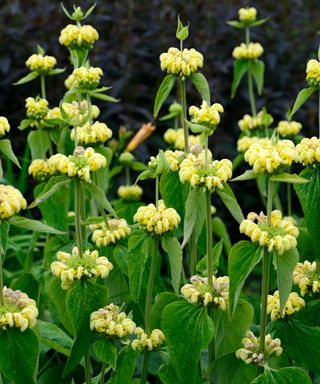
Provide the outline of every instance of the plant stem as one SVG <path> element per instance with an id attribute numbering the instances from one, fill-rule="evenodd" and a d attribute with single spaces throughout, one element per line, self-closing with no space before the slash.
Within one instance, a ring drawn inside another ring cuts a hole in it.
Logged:
<path id="1" fill-rule="evenodd" d="M 187 106 L 186 101 L 186 80 L 181 79 L 181 94 L 182 114 L 182 125 L 184 132 L 184 137 L 185 151 L 186 155 L 189 151 L 189 147 L 188 138 L 189 134 L 188 132 L 188 128 L 186 124 L 187 113 L 186 110 Z"/>
<path id="2" fill-rule="evenodd" d="M 45 81 L 45 77 L 44 75 L 40 75 L 41 89 L 41 97 L 44 99 L 46 99 L 46 90 Z"/>
<path id="3" fill-rule="evenodd" d="M 253 81 L 250 67 L 249 66 L 248 76 L 247 74 L 248 80 L 248 90 L 250 102 L 252 116 L 255 117 L 256 115 L 256 108 L 254 95 L 253 90 Z"/>
<path id="4" fill-rule="evenodd" d="M 50 158 L 54 154 L 53 149 L 51 137 L 49 130 L 47 132 L 48 137 L 49 149 L 48 147 L 49 153 Z"/>
<path id="5" fill-rule="evenodd" d="M 85 355 L 85 376 L 86 384 L 91 384 L 91 368 L 90 357 L 90 353 L 87 351 Z"/>
<path id="6" fill-rule="evenodd" d="M 27 272 L 30 271 L 32 265 L 33 259 L 33 252 L 37 242 L 40 235 L 40 234 L 41 233 L 33 231 L 31 240 L 29 244 L 27 255 L 24 266 L 24 270 Z"/>
<path id="7" fill-rule="evenodd" d="M 193 230 L 190 237 L 190 276 L 192 276 L 196 274 L 196 270 L 197 254 L 197 245 L 195 233 L 195 230 Z"/>
<path id="8" fill-rule="evenodd" d="M 212 227 L 211 206 L 211 193 L 207 188 L 205 193 L 206 195 L 206 237 L 207 251 L 207 255 L 208 259 L 207 260 L 208 283 L 211 287 L 213 283 L 212 281 L 213 271 L 212 249 Z"/>
<path id="9" fill-rule="evenodd" d="M 106 372 L 107 364 L 105 363 L 103 363 L 102 366 L 100 380 L 100 384 L 104 384 L 105 370 Z"/>
<path id="10" fill-rule="evenodd" d="M 83 255 L 82 239 L 81 230 L 81 190 L 80 181 L 78 177 L 74 178 L 74 186 L 75 192 L 74 190 L 75 202 L 75 223 L 76 237 L 76 241 L 78 249 L 78 252 L 81 258 Z"/>
<path id="11" fill-rule="evenodd" d="M 156 176 L 155 183 L 155 199 L 156 207 L 158 207 L 159 197 L 159 176 Z"/>
<path id="12" fill-rule="evenodd" d="M 148 370 L 149 356 L 150 356 L 149 351 L 145 350 L 144 353 L 143 365 L 142 372 L 141 380 L 141 384 L 145 384 L 147 379 Z"/>
<path id="13" fill-rule="evenodd" d="M 248 45 L 250 42 L 250 28 L 247 26 L 245 29 L 245 36 L 246 44 Z"/>
<path id="14" fill-rule="evenodd" d="M 320 90 L 319 92 L 318 107 L 318 119 L 319 133 L 319 139 L 320 137 Z"/>
<path id="15" fill-rule="evenodd" d="M 0 229 L 0 306 L 4 306 L 3 289 L 4 285 L 3 284 L 3 269 L 4 255 L 2 243 L 2 239 L 1 232 L 2 232 Z"/>
<path id="16" fill-rule="evenodd" d="M 291 184 L 287 183 L 287 211 L 289 212 L 287 212 L 290 217 L 292 213 L 292 195 Z"/>
<path id="17" fill-rule="evenodd" d="M 130 167 L 127 165 L 125 165 L 125 174 L 126 186 L 129 186 L 131 184 L 130 171 Z"/>

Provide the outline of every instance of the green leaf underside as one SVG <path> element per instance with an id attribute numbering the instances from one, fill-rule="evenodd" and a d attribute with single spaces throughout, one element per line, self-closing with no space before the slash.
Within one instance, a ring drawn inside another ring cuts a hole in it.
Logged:
<path id="1" fill-rule="evenodd" d="M 238 87 L 239 86 L 242 79 L 249 69 L 249 61 L 245 60 L 236 60 L 234 63 L 234 73 L 232 85 L 231 90 L 231 95 L 232 99 L 235 95 Z"/>
<path id="2" fill-rule="evenodd" d="M 170 74 L 165 76 L 158 90 L 156 95 L 154 107 L 154 111 L 153 113 L 155 118 L 157 117 L 160 110 L 163 104 L 166 100 L 170 93 L 177 79 L 177 77 L 173 75 Z"/>
<path id="3" fill-rule="evenodd" d="M 315 91 L 315 88 L 311 87 L 307 88 L 305 88 L 301 90 L 298 94 L 295 102 L 291 112 L 290 117 L 292 117 L 300 108 L 309 98 Z"/>
<path id="4" fill-rule="evenodd" d="M 207 102 L 209 106 L 211 104 L 210 97 L 210 91 L 207 79 L 205 77 L 202 73 L 198 72 L 196 72 L 192 74 L 190 78 L 192 82 L 197 89 L 203 100 Z"/>
<path id="5" fill-rule="evenodd" d="M 243 219 L 244 221 L 244 217 L 241 209 L 232 190 L 228 184 L 224 184 L 224 186 L 222 190 L 218 188 L 217 187 L 216 191 L 223 202 L 231 214 L 239 224 L 240 224 Z"/>
<path id="6" fill-rule="evenodd" d="M 167 254 L 169 259 L 173 288 L 176 294 L 179 294 L 180 282 L 181 273 L 182 269 L 182 249 L 180 244 L 175 237 L 168 237 L 164 236 L 160 238 L 162 247 Z"/>

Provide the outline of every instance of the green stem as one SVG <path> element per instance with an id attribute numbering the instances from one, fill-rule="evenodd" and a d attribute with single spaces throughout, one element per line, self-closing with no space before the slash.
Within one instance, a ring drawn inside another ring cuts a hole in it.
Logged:
<path id="1" fill-rule="evenodd" d="M 188 138 L 189 134 L 187 125 L 186 123 L 187 113 L 186 108 L 187 110 L 186 97 L 186 80 L 181 79 L 181 94 L 182 114 L 182 125 L 184 132 L 185 154 L 189 152 L 189 147 Z"/>
<path id="2" fill-rule="evenodd" d="M 206 191 L 206 237 L 207 251 L 207 255 L 208 259 L 207 260 L 208 282 L 208 283 L 211 287 L 213 283 L 212 281 L 213 271 L 212 248 L 212 227 L 211 206 L 211 193 L 207 188 Z"/>
<path id="3" fill-rule="evenodd" d="M 291 216 L 292 212 L 292 195 L 291 184 L 287 183 L 287 207 L 288 215 Z"/>
<path id="4" fill-rule="evenodd" d="M 103 363 L 102 366 L 100 378 L 100 384 L 104 384 L 105 370 L 106 372 L 107 364 L 105 363 Z"/>
<path id="5" fill-rule="evenodd" d="M 76 177 L 74 180 L 75 196 L 75 220 L 76 240 L 78 251 L 81 258 L 83 255 L 82 239 L 81 230 L 81 189 L 80 182 L 79 178 Z"/>
<path id="6" fill-rule="evenodd" d="M 156 207 L 158 207 L 159 197 L 159 176 L 156 176 L 155 183 L 156 181 L 155 188 L 155 197 Z"/>
<path id="7" fill-rule="evenodd" d="M 0 306 L 4 306 L 3 289 L 4 286 L 3 281 L 3 269 L 4 255 L 2 243 L 2 239 L 1 232 L 2 232 L 0 229 Z"/>
<path id="8" fill-rule="evenodd" d="M 318 120 L 319 134 L 319 139 L 320 137 L 320 90 L 319 92 L 318 107 Z"/>
<path id="9" fill-rule="evenodd" d="M 191 234 L 190 241 L 190 276 L 192 276 L 196 274 L 196 270 L 197 254 L 197 246 L 196 241 L 195 230 L 193 230 Z"/>
<path id="10" fill-rule="evenodd" d="M 90 353 L 88 352 L 86 352 L 85 357 L 85 376 L 86 384 L 91 384 L 91 368 L 90 357 Z"/>
<path id="11" fill-rule="evenodd" d="M 247 74 L 248 82 L 248 90 L 250 102 L 251 109 L 251 113 L 254 118 L 256 115 L 256 108 L 254 95 L 253 88 L 253 80 L 250 66 L 249 68 L 248 75 Z"/>
<path id="12" fill-rule="evenodd" d="M 145 350 L 144 353 L 143 366 L 141 380 L 141 384 L 145 384 L 147 380 L 148 368 L 149 358 L 150 354 L 149 351 Z"/>
<path id="13" fill-rule="evenodd" d="M 40 75 L 41 89 L 41 97 L 44 99 L 46 99 L 46 90 L 45 81 L 45 77 L 42 73 L 42 75 Z"/>
<path id="14" fill-rule="evenodd" d="M 40 233 L 38 232 L 33 232 L 32 236 L 28 249 L 28 251 L 24 266 L 24 270 L 27 272 L 30 271 L 33 261 L 33 252 L 37 242 L 40 235 Z"/>
<path id="15" fill-rule="evenodd" d="M 246 44 L 248 45 L 250 42 L 250 28 L 247 26 L 245 29 L 245 36 Z"/>
<path id="16" fill-rule="evenodd" d="M 49 154 L 50 158 L 54 154 L 53 149 L 51 137 L 49 130 L 47 132 L 48 138 L 49 150 Z"/>
<path id="17" fill-rule="evenodd" d="M 131 183 L 130 171 L 130 167 L 127 165 L 125 165 L 125 174 L 126 186 L 129 186 Z"/>

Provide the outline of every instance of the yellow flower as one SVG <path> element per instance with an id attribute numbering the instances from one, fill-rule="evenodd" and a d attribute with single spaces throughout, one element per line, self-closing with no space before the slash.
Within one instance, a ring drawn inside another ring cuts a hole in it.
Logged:
<path id="1" fill-rule="evenodd" d="M 204 278 L 195 275 L 190 278 L 191 284 L 184 285 L 181 289 L 181 294 L 190 302 L 194 304 L 199 302 L 206 306 L 211 305 L 219 308 L 223 311 L 227 310 L 229 299 L 229 277 L 227 276 L 220 277 L 212 276 L 212 280 L 213 286 L 208 285 L 208 277 Z"/>
<path id="2" fill-rule="evenodd" d="M 261 366 L 265 365 L 269 357 L 273 354 L 280 356 L 282 352 L 281 342 L 279 338 L 272 339 L 270 334 L 267 334 L 265 338 L 265 354 L 260 353 L 260 339 L 254 335 L 252 331 L 247 331 L 245 338 L 242 339 L 243 348 L 236 351 L 236 358 L 243 360 L 247 364 L 251 363 L 256 365 Z"/>
<path id="3" fill-rule="evenodd" d="M 175 230 L 178 226 L 181 220 L 180 216 L 178 214 L 175 209 L 171 208 L 166 208 L 163 200 L 159 200 L 157 208 L 153 203 L 146 206 L 139 207 L 136 213 L 133 218 L 135 222 L 139 223 L 142 228 L 148 232 L 153 233 L 157 235 L 161 235 L 169 231 Z"/>
<path id="4" fill-rule="evenodd" d="M 38 315 L 38 310 L 36 306 L 36 302 L 28 297 L 28 295 L 18 290 L 14 291 L 10 288 L 4 287 L 3 294 L 4 304 L 0 306 L 0 329 L 4 330 L 8 327 L 12 328 L 13 327 L 20 328 L 21 333 L 28 328 L 32 328 L 36 323 L 36 319 Z"/>
<path id="5" fill-rule="evenodd" d="M 49 56 L 47 55 L 43 56 L 42 54 L 34 54 L 30 56 L 26 62 L 26 66 L 31 70 L 29 71 L 35 71 L 41 73 L 47 73 L 54 68 L 57 62 L 55 58 L 53 56 Z"/>
<path id="6" fill-rule="evenodd" d="M 26 100 L 27 117 L 38 120 L 45 118 L 48 112 L 48 101 L 45 99 L 41 99 L 37 100 L 29 96 Z"/>
<path id="7" fill-rule="evenodd" d="M 302 263 L 297 263 L 293 273 L 293 280 L 294 284 L 298 285 L 300 289 L 301 296 L 305 296 L 307 294 L 311 295 L 320 292 L 320 274 L 317 270 L 316 262 L 305 261 Z"/>
<path id="8" fill-rule="evenodd" d="M 121 240 L 130 234 L 131 230 L 128 224 L 125 219 L 118 219 L 112 218 L 114 219 L 108 219 L 107 222 L 102 222 L 98 224 L 93 224 L 88 227 L 93 231 L 92 236 L 92 240 L 98 247 L 105 246 L 111 244 L 115 244 L 116 242 Z"/>
<path id="9" fill-rule="evenodd" d="M 69 119 L 70 119 L 70 125 L 74 125 L 75 126 L 79 125 L 83 125 L 82 122 L 89 117 L 89 108 L 88 103 L 85 99 L 80 102 L 75 101 L 71 103 L 62 103 L 62 108 L 66 113 L 67 114 Z M 91 119 L 94 120 L 99 116 L 100 112 L 99 108 L 95 105 L 91 105 Z M 60 114 L 60 118 L 61 118 L 61 114 Z"/>
<path id="10" fill-rule="evenodd" d="M 245 114 L 241 120 L 239 120 L 238 125 L 241 131 L 248 133 L 252 130 L 264 128 L 264 123 L 263 118 L 264 120 L 265 112 L 261 111 L 254 117 L 248 114 Z M 273 119 L 271 116 L 271 119 L 270 124 L 272 123 Z"/>
<path id="11" fill-rule="evenodd" d="M 254 43 L 252 42 L 248 44 L 242 43 L 241 42 L 240 46 L 235 47 L 232 54 L 235 59 L 238 60 L 253 60 L 257 59 L 263 54 L 264 50 L 261 44 L 259 43 Z"/>
<path id="12" fill-rule="evenodd" d="M 194 48 L 188 49 L 184 48 L 182 52 L 177 48 L 171 47 L 167 52 L 160 55 L 161 68 L 163 71 L 167 71 L 167 73 L 183 77 L 188 77 L 190 76 L 203 66 L 203 55 L 195 50 Z"/>
<path id="13" fill-rule="evenodd" d="M 249 213 L 246 219 L 241 222 L 240 227 L 240 232 L 245 234 L 250 237 L 252 242 L 259 242 L 259 246 L 266 246 L 269 252 L 276 250 L 279 255 L 283 254 L 283 252 L 287 251 L 297 246 L 297 238 L 299 234 L 299 230 L 294 224 L 292 218 L 288 217 L 282 217 L 281 211 L 277 210 L 273 210 L 271 213 L 271 221 L 269 226 L 266 217 L 262 211 L 259 215 L 253 212 Z"/>
<path id="14" fill-rule="evenodd" d="M 10 131 L 10 126 L 8 121 L 6 117 L 0 116 L 0 137 L 4 136 L 6 133 Z"/>
<path id="15" fill-rule="evenodd" d="M 105 279 L 109 274 L 109 273 L 113 268 L 113 266 L 105 256 L 100 256 L 97 250 L 92 251 L 86 250 L 83 255 L 79 255 L 78 248 L 74 247 L 71 254 L 66 252 L 61 251 L 57 253 L 57 257 L 58 261 L 53 262 L 51 265 L 51 272 L 57 277 L 61 279 L 61 285 L 62 289 L 68 290 L 73 284 L 75 280 L 100 277 Z"/>
<path id="16" fill-rule="evenodd" d="M 89 25 L 78 26 L 69 24 L 62 30 L 59 39 L 60 44 L 70 48 L 91 48 L 94 43 L 99 37 L 99 35 L 95 28 Z"/>
<path id="17" fill-rule="evenodd" d="M 3 220 L 8 219 L 20 212 L 21 209 L 26 209 L 27 203 L 20 192 L 20 191 L 9 185 L 0 184 L 0 219 Z"/>
<path id="18" fill-rule="evenodd" d="M 168 150 L 164 152 L 165 157 L 168 162 L 170 166 L 171 171 L 173 171 L 174 172 L 179 170 L 179 167 L 181 162 L 184 158 L 184 152 L 177 150 L 174 151 Z"/>
<path id="19" fill-rule="evenodd" d="M 55 119 L 62 119 L 60 109 L 59 107 L 55 107 L 53 108 L 48 110 L 48 112 L 46 116 L 46 119 L 50 120 Z"/>
<path id="20" fill-rule="evenodd" d="M 97 67 L 93 67 L 87 68 L 83 66 L 82 67 L 74 69 L 71 75 L 66 79 L 65 84 L 68 89 L 70 89 L 74 87 L 78 87 L 87 90 L 91 90 L 97 88 L 100 82 L 100 79 L 103 74 L 102 68 Z"/>
<path id="21" fill-rule="evenodd" d="M 311 139 L 307 138 L 302 139 L 302 141 L 298 144 L 296 148 L 299 155 L 299 162 L 300 162 L 304 165 L 309 165 L 316 164 L 320 162 L 320 139 L 314 136 Z"/>
<path id="22" fill-rule="evenodd" d="M 299 156 L 294 144 L 291 140 L 280 140 L 276 143 L 268 142 L 264 142 L 260 141 L 251 145 L 244 155 L 244 159 L 251 165 L 256 173 L 272 173 L 276 171 L 280 166 L 291 166 L 293 162 L 297 162 L 299 160 Z"/>
<path id="23" fill-rule="evenodd" d="M 142 195 L 143 191 L 141 187 L 137 185 L 128 185 L 124 186 L 124 185 L 119 187 L 117 193 L 120 198 L 124 200 L 131 201 L 135 201 L 140 200 L 140 199 Z"/>
<path id="24" fill-rule="evenodd" d="M 250 137 L 248 136 L 244 136 L 240 138 L 237 143 L 237 148 L 239 152 L 245 152 L 249 149 L 252 144 L 256 143 L 264 145 L 272 143 L 271 142 L 271 140 L 267 138 L 262 138 L 255 136 Z"/>
<path id="25" fill-rule="evenodd" d="M 257 12 L 257 10 L 253 7 L 247 7 L 245 8 L 241 8 L 238 10 L 239 20 L 241 21 L 248 22 L 252 22 L 256 20 Z"/>
<path id="26" fill-rule="evenodd" d="M 52 167 L 48 162 L 48 160 L 38 159 L 34 159 L 31 163 L 28 169 L 28 173 L 32 175 L 33 178 L 39 181 L 43 181 L 49 178 L 53 175 L 55 174 L 55 168 Z"/>
<path id="27" fill-rule="evenodd" d="M 290 293 L 288 298 L 284 310 L 281 316 L 280 309 L 280 305 L 279 292 L 280 291 L 276 290 L 273 295 L 268 295 L 267 314 L 270 314 L 272 322 L 283 317 L 292 315 L 296 312 L 300 311 L 305 305 L 305 301 L 295 292 Z"/>
<path id="28" fill-rule="evenodd" d="M 81 126 L 77 127 L 77 135 L 78 143 L 84 145 L 100 143 L 104 143 L 112 137 L 112 133 L 111 129 L 107 127 L 105 123 L 96 122 L 91 125 L 87 123 L 81 127 Z M 73 128 L 71 132 L 71 139 L 75 141 L 75 128 Z"/>
<path id="29" fill-rule="evenodd" d="M 220 117 L 219 113 L 225 112 L 222 106 L 222 105 L 218 103 L 214 103 L 213 105 L 209 106 L 207 102 L 203 101 L 200 108 L 194 107 L 196 106 L 191 106 L 189 110 L 189 113 L 192 118 L 192 122 L 198 124 L 202 124 L 206 126 L 213 127 L 217 126 L 218 125 L 220 121 Z"/>
<path id="30" fill-rule="evenodd" d="M 149 351 L 156 349 L 162 345 L 165 340 L 165 337 L 162 331 L 158 329 L 153 329 L 149 336 L 147 335 L 141 327 L 137 327 L 135 331 L 136 337 L 137 338 L 132 341 L 132 346 L 133 350 L 139 350 L 146 349 Z"/>
<path id="31" fill-rule="evenodd" d="M 136 324 L 129 318 L 127 316 L 125 312 L 120 312 L 120 308 L 114 304 L 110 304 L 90 314 L 90 329 L 105 334 L 114 338 L 121 338 L 126 337 L 133 333 L 136 328 Z"/>
<path id="32" fill-rule="evenodd" d="M 164 140 L 175 149 L 180 150 L 184 150 L 185 145 L 184 140 L 184 132 L 183 128 L 175 129 L 170 128 L 165 132 L 164 136 Z M 189 146 L 196 145 L 200 145 L 200 135 L 189 135 L 188 140 Z"/>
<path id="33" fill-rule="evenodd" d="M 319 88 L 320 84 L 320 63 L 318 60 L 312 59 L 308 61 L 306 71 L 306 79 L 310 87 Z"/>
<path id="34" fill-rule="evenodd" d="M 290 136 L 294 136 L 298 135 L 298 134 L 302 128 L 302 124 L 300 122 L 292 121 L 281 121 L 278 123 L 277 130 L 281 136 L 285 137 Z"/>
<path id="35" fill-rule="evenodd" d="M 133 155 L 129 152 L 126 151 L 122 153 L 121 154 L 119 157 L 119 161 L 121 165 L 130 166 L 135 159 Z"/>
<path id="36" fill-rule="evenodd" d="M 190 183 L 192 187 L 198 186 L 205 187 L 210 191 L 214 190 L 216 187 L 222 189 L 224 184 L 232 177 L 232 165 L 231 161 L 227 159 L 217 160 L 212 161 L 210 152 L 208 157 L 209 163 L 207 167 L 205 165 L 204 150 L 199 155 L 195 155 L 191 153 L 184 159 L 180 165 L 180 169 L 179 174 L 181 183 L 187 182 Z"/>

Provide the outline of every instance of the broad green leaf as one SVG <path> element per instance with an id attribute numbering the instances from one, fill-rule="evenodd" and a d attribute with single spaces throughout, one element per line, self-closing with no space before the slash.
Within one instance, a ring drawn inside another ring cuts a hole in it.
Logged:
<path id="1" fill-rule="evenodd" d="M 12 216 L 9 220 L 10 224 L 14 225 L 14 226 L 28 230 L 31 230 L 37 232 L 41 232 L 54 234 L 61 235 L 65 234 L 65 232 L 60 231 L 54 228 L 39 221 L 30 219 L 24 217 L 18 216 Z"/>
<path id="2" fill-rule="evenodd" d="M 174 75 L 169 74 L 165 76 L 158 90 L 156 95 L 154 107 L 154 111 L 153 113 L 155 118 L 157 117 L 160 110 L 163 104 L 166 100 L 170 93 L 177 79 L 178 78 Z"/>
<path id="3" fill-rule="evenodd" d="M 259 376 L 250 383 L 253 384 L 312 384 L 311 380 L 306 371 L 300 368 L 296 367 L 285 367 L 287 368 L 282 368 L 276 371 L 271 369 L 266 370 L 265 373 Z"/>
<path id="4" fill-rule="evenodd" d="M 38 44 L 37 46 L 37 50 L 38 54 L 43 55 L 45 54 L 45 52 L 43 48 Z"/>
<path id="5" fill-rule="evenodd" d="M 246 364 L 240 359 L 236 359 L 235 351 L 220 357 L 216 358 L 213 363 L 209 369 L 211 373 L 210 375 L 211 379 L 214 384 L 250 384 L 256 376 L 257 368 L 252 364 Z"/>
<path id="6" fill-rule="evenodd" d="M 162 292 L 155 296 L 155 301 L 152 307 L 151 314 L 151 328 L 154 329 L 160 329 L 161 327 L 161 321 L 162 313 L 165 307 L 169 304 L 178 300 L 178 298 L 176 294 L 172 292 Z"/>
<path id="7" fill-rule="evenodd" d="M 38 365 L 39 345 L 38 337 L 32 329 L 28 329 L 23 332 L 16 328 L 8 328 L 8 329 L 0 331 L 0 372 L 6 379 L 16 384 L 36 383 L 36 373 Z"/>
<path id="8" fill-rule="evenodd" d="M 245 281 L 254 268 L 260 261 L 262 258 L 263 249 L 257 244 L 249 241 L 240 241 L 234 245 L 231 249 L 229 256 L 228 265 L 228 274 L 230 279 L 229 298 L 229 309 L 232 316 L 235 311 L 241 291 Z"/>
<path id="9" fill-rule="evenodd" d="M 249 67 L 249 62 L 246 60 L 235 60 L 234 63 L 234 73 L 232 85 L 231 90 L 231 99 L 235 96 L 237 89 L 241 81 L 244 76 L 248 71 Z"/>
<path id="10" fill-rule="evenodd" d="M 49 148 L 50 143 L 49 142 L 49 137 L 46 131 L 39 129 L 38 130 L 32 131 L 28 134 L 28 143 L 30 147 L 31 151 L 32 159 L 41 159 L 46 157 L 46 154 Z"/>
<path id="11" fill-rule="evenodd" d="M 2 139 L 4 140 L 0 140 L 0 150 L 5 157 L 6 157 L 14 163 L 14 164 L 20 168 L 21 168 L 20 164 L 13 151 L 12 148 L 10 140 L 6 139 Z"/>
<path id="12" fill-rule="evenodd" d="M 177 383 L 177 378 L 174 367 L 169 363 L 168 363 L 160 366 L 158 373 L 160 379 L 162 384 L 168 384 Z"/>
<path id="13" fill-rule="evenodd" d="M 318 258 L 320 255 L 320 214 L 319 216 L 320 208 L 320 169 L 307 167 L 298 175 L 304 178 L 310 180 L 310 182 L 306 184 L 298 184 L 294 185 L 295 190 L 297 194 L 304 213 L 306 224 L 310 235 L 314 244 L 315 250 Z"/>
<path id="14" fill-rule="evenodd" d="M 213 338 L 213 322 L 207 313 L 207 308 L 199 305 L 193 305 L 185 301 L 179 301 L 170 304 L 165 307 L 162 316 L 162 329 L 165 335 L 172 362 L 177 375 L 177 384 L 183 384 L 188 383 L 197 384 L 201 382 L 199 367 L 199 363 L 201 351 L 204 350 Z"/>
<path id="15" fill-rule="evenodd" d="M 23 130 L 29 127 L 32 122 L 32 120 L 30 119 L 23 119 L 18 127 L 19 130 Z"/>
<path id="16" fill-rule="evenodd" d="M 307 88 L 305 88 L 301 90 L 298 94 L 290 115 L 291 118 L 300 108 L 308 99 L 315 91 L 315 88 L 311 87 Z"/>
<path id="17" fill-rule="evenodd" d="M 160 150 L 158 155 L 157 158 L 157 166 L 154 173 L 154 176 L 159 176 L 170 171 L 170 167 L 169 163 L 164 154 L 163 150 Z"/>
<path id="18" fill-rule="evenodd" d="M 174 207 L 183 220 L 184 215 L 184 211 L 185 207 L 184 207 L 188 194 L 189 188 L 187 184 L 181 184 L 179 177 L 178 172 L 168 172 L 170 173 L 163 174 L 160 179 L 160 192 L 163 199 L 167 207 Z"/>
<path id="19" fill-rule="evenodd" d="M 228 23 L 226 24 L 230 24 L 229 25 L 238 29 L 241 29 L 245 28 L 245 24 L 243 22 L 235 20 L 231 20 L 226 22 Z"/>
<path id="20" fill-rule="evenodd" d="M 185 122 L 190 129 L 193 133 L 207 133 L 211 132 L 211 128 L 208 127 L 204 125 L 200 124 L 193 123 L 187 120 L 185 120 Z"/>
<path id="21" fill-rule="evenodd" d="M 280 304 L 280 312 L 282 313 L 286 303 L 289 295 L 291 291 L 293 281 L 292 278 L 293 272 L 296 265 L 299 260 L 299 254 L 296 248 L 292 249 L 283 253 L 284 254 L 278 255 L 275 251 L 275 263 L 277 271 L 277 283 L 279 292 Z"/>
<path id="22" fill-rule="evenodd" d="M 173 288 L 176 294 L 179 294 L 180 282 L 182 267 L 182 249 L 180 244 L 176 238 L 172 237 L 162 236 L 161 239 L 161 243 L 162 247 L 167 254 L 169 259 L 171 273 L 172 283 Z"/>
<path id="23" fill-rule="evenodd" d="M 100 187 L 93 183 L 87 183 L 83 182 L 83 184 L 90 194 L 96 201 L 99 206 L 104 209 L 108 211 L 109 213 L 115 217 L 117 217 L 116 213 L 107 198 L 104 192 Z"/>
<path id="24" fill-rule="evenodd" d="M 210 99 L 210 91 L 207 79 L 205 77 L 202 73 L 198 72 L 196 72 L 192 74 L 190 78 L 192 82 L 197 89 L 201 96 L 203 100 L 207 102 L 210 107 L 211 102 Z"/>
<path id="25" fill-rule="evenodd" d="M 97 340 L 95 343 L 93 348 L 96 355 L 101 361 L 108 364 L 114 371 L 116 368 L 117 353 L 117 349 L 115 346 L 113 340 L 109 339 L 106 336 L 105 338 Z"/>
<path id="26" fill-rule="evenodd" d="M 19 85 L 24 84 L 33 80 L 38 77 L 39 77 L 39 74 L 36 72 L 30 72 L 30 73 L 19 80 L 15 83 L 12 84 L 15 85 Z"/>
<path id="27" fill-rule="evenodd" d="M 283 172 L 284 173 L 276 174 L 272 175 L 270 179 L 272 181 L 289 183 L 296 184 L 304 184 L 309 183 L 309 180 L 299 176 L 296 174 L 291 174 Z"/>
<path id="28" fill-rule="evenodd" d="M 122 349 L 119 355 L 117 362 L 117 367 L 116 371 L 113 371 L 112 375 L 107 384 L 120 384 L 131 383 L 131 380 L 134 374 L 135 368 L 135 360 L 139 353 L 139 352 L 133 350 L 130 343 L 129 345 Z"/>
<path id="29" fill-rule="evenodd" d="M 245 181 L 255 179 L 259 176 L 259 174 L 252 170 L 247 170 L 242 174 L 232 179 L 231 181 Z"/>
<path id="30" fill-rule="evenodd" d="M 217 188 L 216 191 L 219 196 L 231 214 L 239 224 L 242 220 L 244 220 L 244 217 L 241 209 L 232 190 L 228 184 L 224 184 L 223 189 L 221 189 Z"/>
<path id="31" fill-rule="evenodd" d="M 188 26 L 184 26 L 179 32 L 176 36 L 180 41 L 184 41 L 186 38 L 187 40 L 187 38 L 189 34 L 189 30 Z"/>
<path id="32" fill-rule="evenodd" d="M 48 74 L 48 75 L 52 76 L 50 75 L 57 75 L 62 73 L 65 72 L 66 68 L 57 68 L 50 70 Z"/>
<path id="33" fill-rule="evenodd" d="M 246 333 L 250 328 L 252 324 L 254 312 L 252 306 L 247 301 L 240 299 L 236 307 L 233 317 L 230 319 L 228 311 L 215 311 L 214 323 L 215 325 L 215 334 L 214 338 L 215 342 L 215 359 L 235 351 L 242 347 L 242 340 Z"/>
<path id="34" fill-rule="evenodd" d="M 223 243 L 227 254 L 229 254 L 232 246 L 229 234 L 227 228 L 225 224 L 221 218 L 217 216 L 214 216 L 212 220 L 212 230 L 215 235 L 219 238 L 223 240 Z"/>
<path id="35" fill-rule="evenodd" d="M 36 300 L 38 299 L 39 289 L 39 284 L 32 273 L 28 272 L 23 272 L 14 279 L 12 281 L 10 285 L 10 288 L 14 290 L 20 290 L 25 293 L 32 299 Z"/>
<path id="36" fill-rule="evenodd" d="M 34 202 L 29 205 L 29 208 L 33 208 L 38 205 L 40 204 L 52 196 L 60 190 L 61 188 L 70 184 L 70 179 L 69 179 L 64 176 L 52 176 L 49 180 L 45 187 L 39 195 L 35 198 Z"/>
<path id="37" fill-rule="evenodd" d="M 223 242 L 222 238 L 214 247 L 212 253 L 213 265 L 213 269 L 214 271 L 218 269 L 219 263 L 219 259 L 222 252 Z M 208 258 L 206 254 L 197 264 L 196 268 L 201 274 L 206 275 L 207 275 L 207 268 Z"/>
<path id="38" fill-rule="evenodd" d="M 261 95 L 263 87 L 264 81 L 264 74 L 265 66 L 263 61 L 261 60 L 252 60 L 250 63 L 250 71 L 255 81 L 257 86 L 258 94 Z"/>

